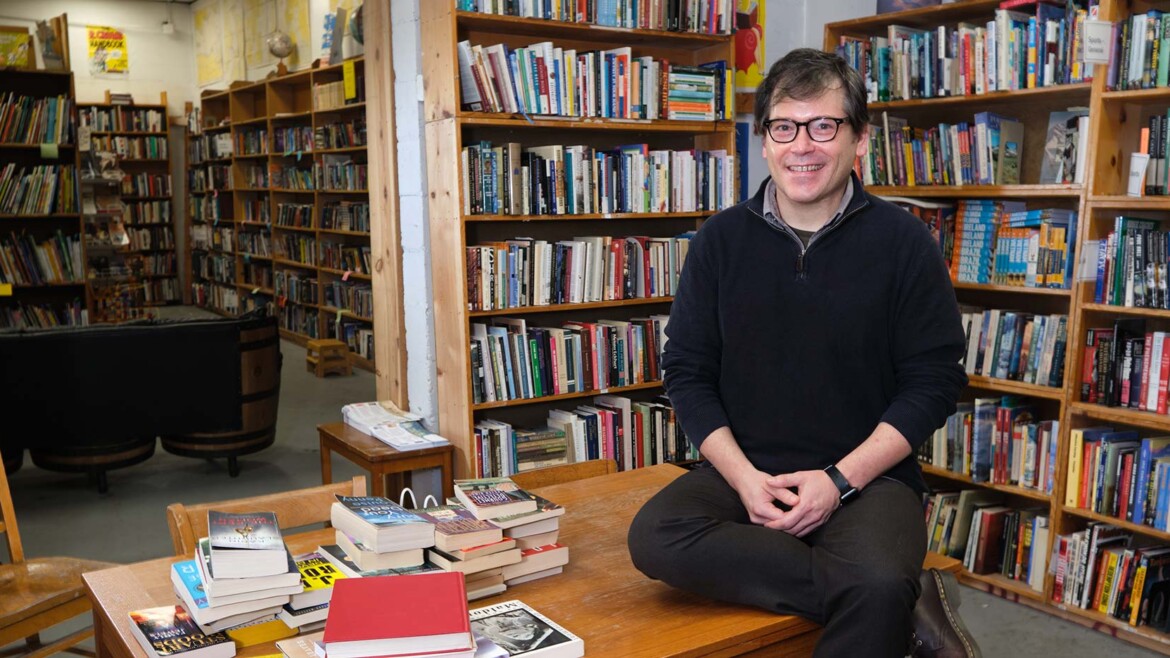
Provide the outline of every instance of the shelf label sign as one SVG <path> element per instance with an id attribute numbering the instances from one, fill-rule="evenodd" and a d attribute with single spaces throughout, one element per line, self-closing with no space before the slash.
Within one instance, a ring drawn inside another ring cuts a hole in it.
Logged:
<path id="1" fill-rule="evenodd" d="M 40 157 L 46 159 L 56 159 L 59 155 L 58 145 L 54 143 L 40 143 Z"/>
<path id="2" fill-rule="evenodd" d="M 13 295 L 13 285 L 10 283 L 0 283 L 0 297 L 9 297 Z"/>
<path id="3" fill-rule="evenodd" d="M 343 80 L 344 96 L 345 100 L 352 100 L 357 97 L 356 84 L 356 77 L 354 63 L 352 60 L 348 60 L 343 63 Z"/>
<path id="4" fill-rule="evenodd" d="M 1083 61 L 1087 64 L 1108 64 L 1112 47 L 1112 23 L 1108 21 L 1094 20 L 1086 20 L 1084 24 L 1085 35 L 1083 53 Z"/>

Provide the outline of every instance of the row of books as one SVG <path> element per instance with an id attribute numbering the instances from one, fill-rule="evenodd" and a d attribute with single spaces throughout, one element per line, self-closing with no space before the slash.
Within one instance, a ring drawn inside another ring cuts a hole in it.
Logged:
<path id="1" fill-rule="evenodd" d="M 321 215 L 321 229 L 326 230 L 353 232 L 363 232 L 368 233 L 370 229 L 370 207 L 368 202 L 360 201 L 329 201 L 323 205 Z"/>
<path id="2" fill-rule="evenodd" d="M 602 51 L 583 51 L 557 46 L 548 41 L 513 49 L 504 44 L 485 46 L 461 40 L 458 45 L 462 108 L 470 111 L 518 113 L 553 116 L 618 118 L 622 119 L 725 120 L 734 116 L 732 72 L 725 61 L 710 62 L 699 66 L 684 66 L 648 56 L 635 56 L 631 47 L 624 46 Z"/>
<path id="3" fill-rule="evenodd" d="M 232 154 L 237 156 L 258 155 L 268 154 L 269 150 L 268 130 L 263 127 L 244 126 L 235 130 L 232 139 L 233 145 Z M 312 127 L 307 127 L 311 137 Z M 290 128 L 287 130 L 296 130 L 296 128 Z M 219 157 L 227 157 L 222 155 Z"/>
<path id="4" fill-rule="evenodd" d="M 502 145 L 481 142 L 462 149 L 464 214 L 553 215 L 592 213 L 626 213 L 718 211 L 736 203 L 736 159 L 723 150 L 701 151 L 650 150 L 648 144 L 634 144 L 606 150 L 580 145 L 556 145 L 525 147 L 513 142 Z"/>
<path id="5" fill-rule="evenodd" d="M 134 257 L 134 262 L 141 271 L 147 274 L 154 275 L 173 275 L 177 276 L 177 256 L 172 252 L 168 253 L 140 254 Z"/>
<path id="6" fill-rule="evenodd" d="M 493 324 L 471 323 L 471 349 L 473 402 L 478 403 L 534 398 L 626 386 L 655 381 L 661 378 L 660 355 L 667 315 L 628 320 L 570 321 L 559 327 L 528 327 L 525 320 L 517 318 L 493 318 Z"/>
<path id="7" fill-rule="evenodd" d="M 211 134 L 193 135 L 188 144 L 188 160 L 190 164 L 199 164 L 211 160 L 231 158 L 233 154 L 233 140 L 230 133 L 224 132 Z"/>
<path id="8" fill-rule="evenodd" d="M 207 281 L 212 281 L 227 285 L 234 286 L 236 278 L 235 265 L 235 258 L 231 256 L 203 253 L 196 249 L 192 254 L 192 270 L 198 276 Z"/>
<path id="9" fill-rule="evenodd" d="M 129 239 L 129 250 L 175 249 L 175 240 L 173 232 L 169 224 L 158 224 L 160 225 L 137 228 L 128 226 L 126 233 Z"/>
<path id="10" fill-rule="evenodd" d="M 334 82 L 313 84 L 312 92 L 312 108 L 316 111 L 338 110 L 350 105 L 365 103 L 364 77 L 360 72 L 356 77 L 355 92 L 354 96 L 347 96 L 344 81 L 340 80 Z"/>
<path id="11" fill-rule="evenodd" d="M 221 281 L 224 285 L 216 285 L 209 276 L 200 272 L 196 265 L 198 261 L 206 258 L 196 252 L 192 257 L 193 271 L 198 272 L 204 281 L 196 281 L 191 283 L 192 301 L 195 305 L 203 307 L 210 307 L 221 310 L 226 314 L 238 315 L 240 307 L 239 294 L 234 285 L 234 275 L 228 280 Z"/>
<path id="12" fill-rule="evenodd" d="M 10 232 L 8 238 L 0 238 L 0 282 L 18 285 L 36 286 L 52 283 L 84 282 L 84 261 L 80 236 L 76 234 L 66 236 L 60 229 L 39 243 L 31 234 Z"/>
<path id="13" fill-rule="evenodd" d="M 919 461 L 969 477 L 975 482 L 1010 485 L 1050 493 L 1054 488 L 1059 427 L 1058 420 L 1040 420 L 1031 400 L 1014 396 L 977 398 L 972 402 L 959 402 L 956 410 L 919 450 Z"/>
<path id="14" fill-rule="evenodd" d="M 545 427 L 531 429 L 519 428 L 498 419 L 485 418 L 477 422 L 472 448 L 477 476 L 487 477 L 506 476 L 534 468 L 590 459 L 613 459 L 621 470 L 697 458 L 697 453 L 690 446 L 675 418 L 673 409 L 664 397 L 654 401 L 638 401 L 621 396 L 603 395 L 572 409 L 550 409 Z"/>
<path id="15" fill-rule="evenodd" d="M 327 268 L 347 273 L 368 276 L 372 273 L 370 262 L 371 248 L 367 246 L 362 246 L 334 243 L 327 241 L 322 241 L 320 249 L 320 258 L 319 263 L 320 267 Z"/>
<path id="16" fill-rule="evenodd" d="M 313 126 L 275 126 L 273 130 L 272 149 L 273 154 L 290 155 L 296 153 L 309 152 L 313 150 L 315 139 L 315 132 Z"/>
<path id="17" fill-rule="evenodd" d="M 276 225 L 282 227 L 304 228 L 309 229 L 314 228 L 313 216 L 315 208 L 313 204 L 305 204 L 281 202 L 276 205 Z M 264 221 L 263 217 L 253 219 L 247 221 Z M 266 208 L 267 204 L 258 201 L 261 207 Z"/>
<path id="18" fill-rule="evenodd" d="M 202 167 L 193 167 L 188 170 L 188 187 L 191 192 L 222 191 L 229 191 L 234 187 L 231 165 L 207 165 Z"/>
<path id="19" fill-rule="evenodd" d="M 319 338 L 319 313 L 317 309 L 296 305 L 287 305 L 279 307 L 279 320 L 281 329 L 313 338 Z"/>
<path id="20" fill-rule="evenodd" d="M 151 201 L 134 201 L 124 204 L 123 215 L 123 220 L 129 224 L 171 224 L 171 200 L 153 200 Z"/>
<path id="21" fill-rule="evenodd" d="M 75 167 L 68 165 L 41 165 L 30 167 L 17 167 L 16 163 L 10 162 L 0 170 L 0 214 L 18 214 L 27 215 L 65 213 L 76 213 L 78 208 L 77 184 Z"/>
<path id="22" fill-rule="evenodd" d="M 1048 563 L 1049 517 L 1044 514 L 1045 509 L 1015 509 L 1002 505 L 977 506 L 972 515 L 966 547 L 963 557 L 964 566 L 974 574 L 998 574 L 1007 578 L 1025 583 L 1034 591 L 1043 592 Z"/>
<path id="23" fill-rule="evenodd" d="M 165 111 L 155 109 L 120 107 L 81 106 L 78 111 L 79 124 L 84 127 L 90 127 L 93 131 L 104 132 L 165 132 L 167 128 L 167 117 Z"/>
<path id="24" fill-rule="evenodd" d="M 371 286 L 367 284 L 354 284 L 337 281 L 331 281 L 324 286 L 324 302 L 326 306 L 346 311 L 363 318 L 372 318 L 374 314 L 373 305 L 373 294 Z"/>
<path id="25" fill-rule="evenodd" d="M 83 326 L 88 324 L 88 312 L 83 301 L 75 298 L 72 302 L 58 303 L 34 303 L 18 302 L 13 305 L 0 306 L 0 328 L 25 329 L 32 329 L 68 326 Z"/>
<path id="26" fill-rule="evenodd" d="M 236 244 L 237 251 L 247 257 L 259 257 L 270 258 L 272 254 L 271 247 L 271 242 L 268 235 L 264 233 L 248 232 L 243 232 L 237 235 Z"/>
<path id="27" fill-rule="evenodd" d="M 198 250 L 210 250 L 224 252 L 229 252 L 235 242 L 235 229 L 233 225 L 201 224 L 192 225 L 190 233 L 192 248 Z"/>
<path id="28" fill-rule="evenodd" d="M 110 135 L 92 136 L 91 141 L 92 148 L 97 151 L 102 151 L 117 154 L 120 158 L 133 159 L 142 159 L 165 160 L 168 156 L 168 146 L 166 137 L 153 137 Z"/>
<path id="29" fill-rule="evenodd" d="M 316 266 L 318 259 L 318 243 L 314 237 L 296 234 L 286 234 L 273 237 L 273 253 L 277 258 L 294 261 L 308 265 Z"/>
<path id="30" fill-rule="evenodd" d="M 1170 496 L 1170 437 L 1141 437 L 1133 430 L 1116 431 L 1112 426 L 1073 428 L 1070 432 L 1065 505 L 1164 530 L 1168 529 L 1167 503 Z"/>
<path id="31" fill-rule="evenodd" d="M 194 224 L 205 223 L 211 223 L 218 224 L 223 217 L 223 206 L 220 199 L 215 196 L 199 196 L 193 195 L 188 197 L 188 206 L 191 220 Z M 225 197 L 222 202 L 229 207 L 227 221 L 231 221 L 231 199 Z M 268 208 L 268 203 L 262 203 L 263 208 Z"/>
<path id="32" fill-rule="evenodd" d="M 1018 381 L 1043 386 L 1060 387 L 1063 381 L 1065 355 L 1067 351 L 1068 317 L 1061 314 L 1041 315 L 1009 310 L 964 307 L 962 315 L 963 325 L 967 334 L 967 349 L 963 362 L 968 374 Z"/>
<path id="33" fill-rule="evenodd" d="M 176 273 L 175 278 L 157 279 L 142 282 L 143 300 L 144 305 L 151 305 L 172 303 L 181 301 L 181 286 Z"/>
<path id="34" fill-rule="evenodd" d="M 1152 9 L 1147 12 L 1134 14 L 1113 24 L 1114 36 L 1106 83 L 1107 88 L 1115 90 L 1147 89 L 1167 86 L 1170 72 L 1170 34 L 1166 33 L 1170 25 L 1170 17 L 1160 10 Z"/>
<path id="35" fill-rule="evenodd" d="M 375 333 L 369 324 L 361 322 L 355 322 L 343 316 L 338 318 L 334 322 L 327 324 L 327 334 L 329 338 L 340 340 L 346 344 L 351 352 L 365 359 L 373 360 L 375 352 Z"/>
<path id="36" fill-rule="evenodd" d="M 1071 210 L 1052 208 L 1027 210 L 1023 202 L 988 200 L 965 200 L 958 203 L 952 227 L 945 219 L 941 228 L 944 256 L 948 258 L 952 279 L 960 282 L 1029 287 L 1067 289 L 1071 285 L 1073 270 L 1073 247 L 1076 242 L 1078 213 Z"/>
<path id="37" fill-rule="evenodd" d="M 333 149 L 365 146 L 367 142 L 366 118 L 357 118 L 349 121 L 329 123 L 323 126 L 318 126 L 314 131 L 312 146 L 316 149 Z"/>
<path id="38" fill-rule="evenodd" d="M 1089 246 L 1096 246 L 1096 271 L 1094 297 L 1095 303 L 1147 308 L 1170 308 L 1170 295 L 1167 284 L 1167 261 L 1170 255 L 1166 231 L 1161 230 L 1160 220 L 1123 216 L 1116 216 L 1113 228 L 1104 239 L 1088 241 Z"/>
<path id="39" fill-rule="evenodd" d="M 1163 414 L 1167 413 L 1166 391 L 1170 368 L 1170 346 L 1166 345 L 1167 332 L 1148 330 L 1142 318 L 1117 318 L 1112 327 L 1090 327 L 1086 329 L 1082 367 L 1081 400 L 1090 403 L 1139 409 Z"/>
<path id="40" fill-rule="evenodd" d="M 60 144 L 72 143 L 74 138 L 73 108 L 74 100 L 66 96 L 35 97 L 23 95 L 15 92 L 0 93 L 0 143 L 35 144 L 41 143 Z"/>
<path id="41" fill-rule="evenodd" d="M 171 196 L 172 190 L 171 174 L 164 174 L 144 172 L 143 173 L 131 174 L 127 173 L 123 179 L 120 188 L 121 194 L 129 196 Z"/>
<path id="42" fill-rule="evenodd" d="M 978 112 L 972 122 L 944 123 L 926 129 L 910 127 L 908 120 L 883 112 L 881 125 L 871 124 L 869 128 L 869 150 L 859 161 L 859 174 L 867 185 L 890 185 L 903 186 L 932 185 L 1019 184 L 1024 130 L 1019 121 L 990 112 Z"/>
<path id="43" fill-rule="evenodd" d="M 889 25 L 885 36 L 841 37 L 837 50 L 863 77 L 866 83 L 869 103 L 949 96 L 958 96 L 1087 82 L 1092 80 L 1092 68 L 1082 63 L 1084 28 L 1087 12 L 1083 2 L 1070 2 L 1063 7 L 1036 1 L 1027 7 L 1027 12 L 1001 8 L 995 10 L 992 20 L 967 22 L 924 29 L 895 24 Z"/>
<path id="44" fill-rule="evenodd" d="M 693 233 L 688 232 L 675 237 L 621 236 L 580 236 L 556 242 L 523 238 L 466 247 L 469 310 L 493 310 L 554 304 L 581 303 L 640 298 L 666 297 L 674 294 Z"/>
<path id="45" fill-rule="evenodd" d="M 279 298 L 283 298 L 301 303 L 316 305 L 319 301 L 318 292 L 319 281 L 314 277 L 304 277 L 290 271 L 279 270 L 274 273 L 274 281 L 273 292 Z"/>
<path id="46" fill-rule="evenodd" d="M 649 3 L 636 0 L 567 0 L 563 2 L 552 3 L 533 0 L 458 0 L 457 9 L 464 11 L 542 19 L 572 23 L 589 23 L 606 27 L 692 32 L 711 34 L 728 34 L 732 32 L 735 7 L 731 0 L 657 0 Z"/>
<path id="47" fill-rule="evenodd" d="M 1166 616 L 1155 601 L 1164 597 L 1170 577 L 1170 547 L 1164 545 L 1136 546 L 1130 532 L 1113 525 L 1091 520 L 1084 529 L 1065 535 L 1059 535 L 1054 543 L 1055 579 L 1052 600 L 1057 603 L 1100 612 L 1135 626 L 1147 626 L 1162 633 L 1170 630 Z"/>

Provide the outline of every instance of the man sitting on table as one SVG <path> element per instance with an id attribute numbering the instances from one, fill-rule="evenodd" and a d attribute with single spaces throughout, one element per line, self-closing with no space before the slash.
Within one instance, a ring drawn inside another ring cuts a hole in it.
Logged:
<path id="1" fill-rule="evenodd" d="M 977 656 L 978 650 L 955 613 L 958 587 L 952 575 L 922 572 L 926 533 L 920 496 L 927 489 L 913 453 L 953 411 L 967 379 L 960 362 L 965 342 L 956 299 L 940 249 L 921 220 L 865 192 L 850 168 L 868 147 L 866 94 L 862 78 L 837 55 L 798 48 L 774 64 L 756 94 L 755 121 L 771 176 L 752 199 L 711 217 L 693 238 L 671 313 L 664 356 L 665 386 L 684 430 L 706 460 L 655 495 L 636 516 L 628 537 L 633 564 L 648 576 L 694 593 L 812 619 L 825 627 L 816 656 Z"/>

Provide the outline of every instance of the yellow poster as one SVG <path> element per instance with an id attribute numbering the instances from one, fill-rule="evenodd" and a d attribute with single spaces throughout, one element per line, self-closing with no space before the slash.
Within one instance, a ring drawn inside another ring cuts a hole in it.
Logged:
<path id="1" fill-rule="evenodd" d="M 127 46 L 125 33 L 118 29 L 107 26 L 86 26 L 88 51 L 91 73 L 95 75 L 109 74 L 126 75 L 129 71 Z"/>
<path id="2" fill-rule="evenodd" d="M 763 80 L 766 65 L 765 56 L 765 2 L 761 0 L 736 0 L 735 33 L 735 86 L 739 92 L 754 92 Z"/>
<path id="3" fill-rule="evenodd" d="M 194 32 L 197 72 L 197 83 L 200 87 L 223 81 L 223 30 L 219 0 L 211 0 L 194 10 Z"/>

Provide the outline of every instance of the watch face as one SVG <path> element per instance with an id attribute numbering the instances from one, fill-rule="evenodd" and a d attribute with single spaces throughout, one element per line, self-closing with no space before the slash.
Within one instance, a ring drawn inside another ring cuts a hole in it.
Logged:
<path id="1" fill-rule="evenodd" d="M 853 498 L 859 491 L 855 488 L 850 488 L 849 490 L 841 494 L 840 501 L 844 503 Z"/>

